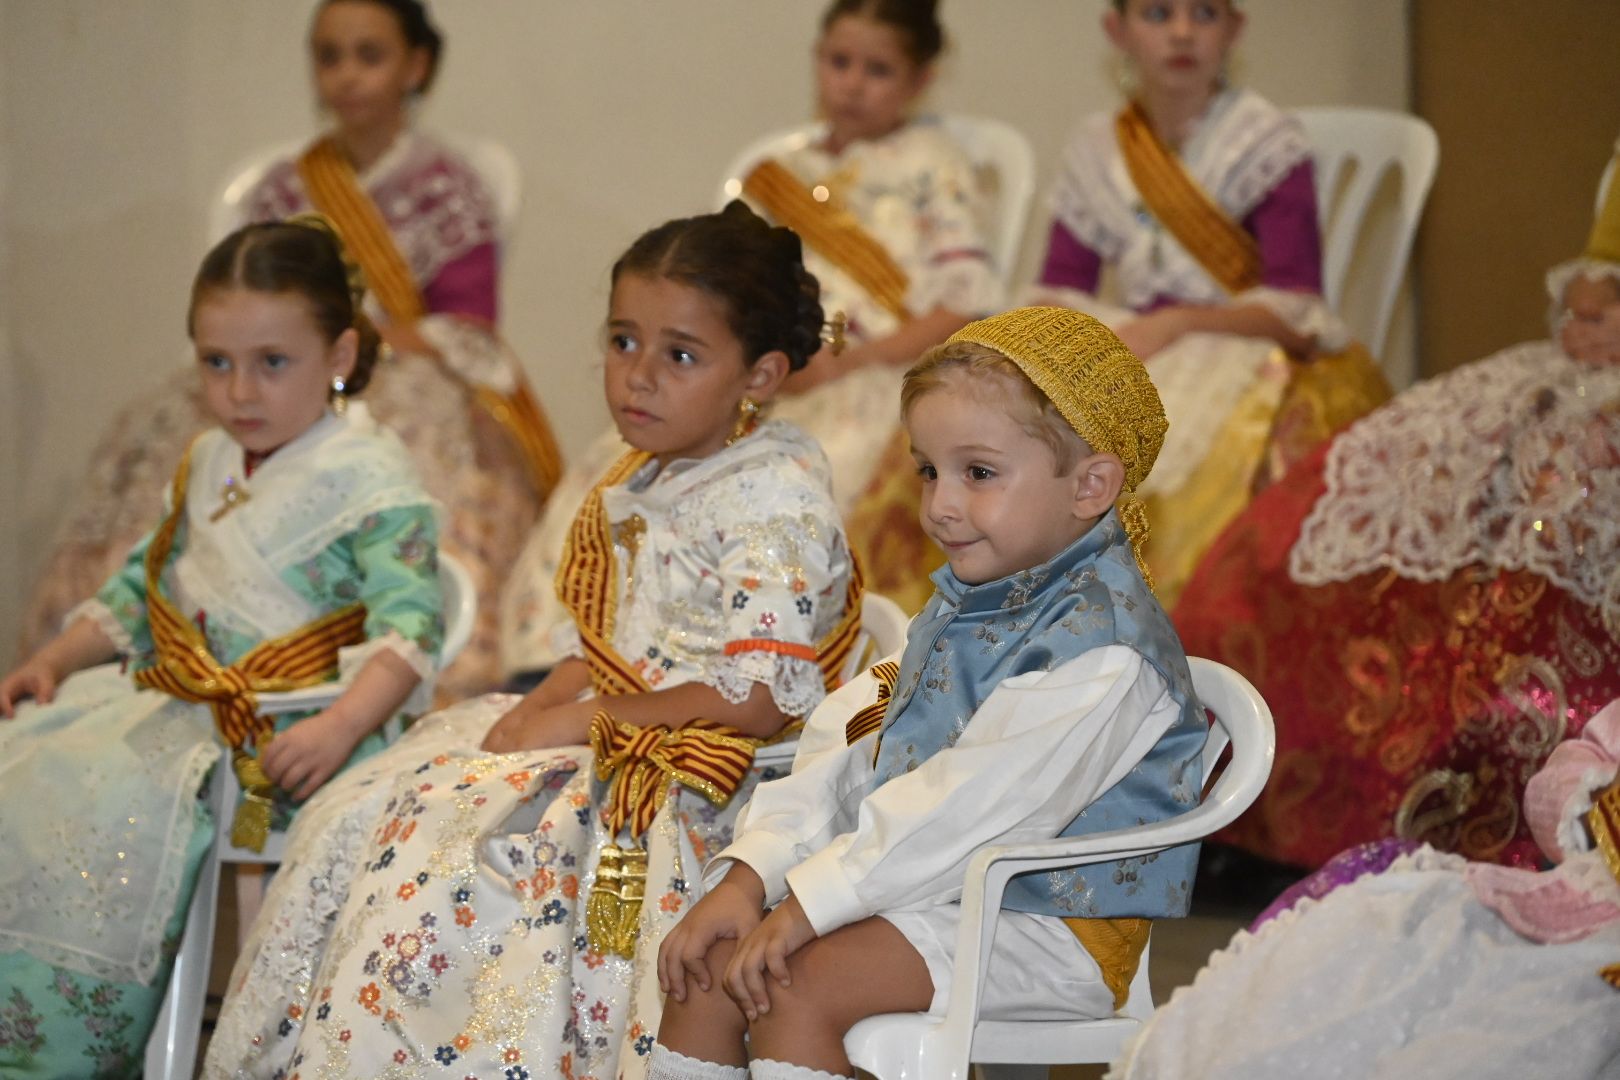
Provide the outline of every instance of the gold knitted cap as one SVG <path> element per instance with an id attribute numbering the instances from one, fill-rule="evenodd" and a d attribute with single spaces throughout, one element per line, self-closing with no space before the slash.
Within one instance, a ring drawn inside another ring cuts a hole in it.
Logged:
<path id="1" fill-rule="evenodd" d="M 1146 479 L 1163 444 L 1168 425 L 1162 403 L 1143 363 L 1101 321 L 1076 311 L 1054 307 L 1025 307 L 973 322 L 952 336 L 948 342 L 971 342 L 997 351 L 1015 363 L 1094 451 L 1117 455 L 1125 466 L 1123 493 L 1132 493 Z"/>

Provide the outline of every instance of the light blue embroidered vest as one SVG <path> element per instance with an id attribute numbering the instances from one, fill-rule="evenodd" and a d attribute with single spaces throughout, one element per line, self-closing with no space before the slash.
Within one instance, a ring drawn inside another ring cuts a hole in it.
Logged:
<path id="1" fill-rule="evenodd" d="M 1088 651 L 1119 643 L 1135 649 L 1156 669 L 1181 707 L 1181 715 L 1140 764 L 1079 814 L 1060 834 L 1069 837 L 1133 826 L 1181 815 L 1197 803 L 1202 784 L 1200 756 L 1208 726 L 1192 689 L 1186 657 L 1169 619 L 1145 585 L 1116 512 L 1112 510 L 1085 535 L 1046 564 L 980 585 L 964 586 L 946 565 L 932 575 L 937 591 L 911 625 L 894 694 L 885 713 L 876 764 L 878 785 L 911 769 L 957 741 L 992 690 L 1004 680 L 1025 673 L 1052 670 Z M 1012 880 L 1004 897 L 1003 908 L 1062 917 L 1162 917 L 1186 915 L 1199 845 L 1189 844 L 1146 857 L 1113 861 L 1066 871 L 1028 873 Z"/>

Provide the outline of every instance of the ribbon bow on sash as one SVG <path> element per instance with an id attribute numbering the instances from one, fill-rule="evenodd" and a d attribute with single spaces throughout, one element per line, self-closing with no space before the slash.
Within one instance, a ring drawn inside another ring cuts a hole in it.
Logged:
<path id="1" fill-rule="evenodd" d="M 605 709 L 595 712 L 589 734 L 597 778 L 610 783 L 602 814 L 614 837 L 628 826 L 632 842 L 622 846 L 610 842 L 602 851 L 586 910 L 587 930 L 592 949 L 632 957 L 646 888 L 647 851 L 633 842 L 643 835 L 666 800 L 671 784 L 678 783 L 697 791 L 721 807 L 738 791 L 750 768 L 759 741 L 713 721 L 698 719 L 673 731 L 665 726 L 637 727 L 617 721 Z"/>
<path id="2" fill-rule="evenodd" d="M 233 822 L 232 843 L 261 852 L 269 833 L 272 783 L 245 747 L 252 742 L 262 747 L 273 730 L 273 721 L 258 713 L 257 694 L 297 689 L 328 681 L 338 670 L 338 649 L 365 641 L 366 608 L 357 604 L 332 612 L 288 634 L 260 643 L 231 665 L 223 665 L 212 655 L 203 632 L 162 593 L 161 577 L 185 511 L 191 452 L 189 448 L 174 478 L 171 513 L 155 533 L 145 559 L 148 618 L 158 662 L 133 676 L 135 683 L 184 701 L 209 705 L 220 737 L 233 749 L 233 765 L 244 795 Z"/>

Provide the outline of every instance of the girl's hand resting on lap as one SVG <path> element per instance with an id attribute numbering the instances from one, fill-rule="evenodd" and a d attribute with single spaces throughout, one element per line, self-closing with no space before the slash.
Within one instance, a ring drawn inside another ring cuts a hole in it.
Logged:
<path id="1" fill-rule="evenodd" d="M 16 705 L 24 698 L 31 697 L 39 704 L 49 704 L 53 699 L 61 678 L 54 667 L 36 656 L 32 658 L 0 681 L 0 714 L 9 719 L 14 717 Z"/>
<path id="2" fill-rule="evenodd" d="M 494 724 L 484 738 L 482 749 L 496 753 L 507 753 L 585 744 L 589 740 L 590 721 L 602 704 L 592 699 L 548 706 L 532 700 L 533 694 L 523 699 Z"/>
<path id="3" fill-rule="evenodd" d="M 349 724 L 332 707 L 296 723 L 284 731 L 276 734 L 260 752 L 260 763 L 266 775 L 281 789 L 300 802 L 309 798 L 346 763 L 360 740 L 349 733 Z"/>
<path id="4" fill-rule="evenodd" d="M 679 1002 L 686 1001 L 688 977 L 703 992 L 709 991 L 714 981 L 706 958 L 714 944 L 724 939 L 739 940 L 749 936 L 761 925 L 763 915 L 764 887 L 756 872 L 745 864 L 734 863 L 727 875 L 674 926 L 661 943 L 657 960 L 660 988 Z"/>
<path id="5" fill-rule="evenodd" d="M 787 958 L 817 936 L 796 897 L 790 893 L 786 900 L 769 913 L 759 925 L 740 942 L 734 953 L 723 978 L 723 988 L 751 1021 L 770 1010 L 769 990 L 765 977 L 767 970 L 783 988 L 791 984 Z"/>

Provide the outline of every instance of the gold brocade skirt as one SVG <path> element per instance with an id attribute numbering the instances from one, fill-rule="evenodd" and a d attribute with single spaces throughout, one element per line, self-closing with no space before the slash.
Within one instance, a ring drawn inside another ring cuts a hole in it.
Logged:
<path id="1" fill-rule="evenodd" d="M 1289 363 L 1287 381 L 1281 392 L 1267 376 L 1256 379 L 1229 414 L 1204 459 L 1174 493 L 1151 496 L 1146 501 L 1151 533 L 1143 551 L 1153 577 L 1156 595 L 1167 610 L 1172 609 L 1202 556 L 1257 492 L 1272 483 L 1334 433 L 1389 399 L 1392 391 L 1371 355 L 1357 343 L 1342 352 Z"/>

